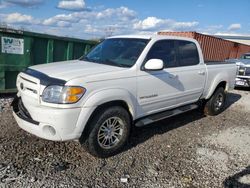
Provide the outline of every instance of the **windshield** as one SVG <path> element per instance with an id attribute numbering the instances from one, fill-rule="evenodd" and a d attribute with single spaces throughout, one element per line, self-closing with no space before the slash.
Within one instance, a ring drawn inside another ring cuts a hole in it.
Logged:
<path id="1" fill-rule="evenodd" d="M 98 45 L 85 56 L 85 57 L 81 58 L 81 60 L 85 60 L 91 62 L 116 66 L 125 67 L 132 67 L 135 63 L 143 50 L 147 44 L 149 40 L 145 39 L 139 39 L 119 38 L 115 38 L 111 39 L 107 39 L 102 42 Z"/>
<path id="2" fill-rule="evenodd" d="M 241 59 L 250 59 L 250 54 L 243 54 L 245 55 L 241 56 Z"/>

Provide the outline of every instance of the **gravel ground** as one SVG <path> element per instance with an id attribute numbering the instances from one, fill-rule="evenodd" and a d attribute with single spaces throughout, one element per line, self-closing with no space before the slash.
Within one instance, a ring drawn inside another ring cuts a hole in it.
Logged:
<path id="1" fill-rule="evenodd" d="M 99 159 L 92 156 L 83 150 L 78 142 L 53 142 L 40 139 L 25 132 L 18 127 L 12 116 L 11 110 L 9 106 L 12 98 L 6 96 L 0 99 L 0 187 L 150 187 L 154 188 L 163 187 L 202 187 L 200 188 L 212 187 L 239 188 L 250 187 L 250 92 L 246 90 L 236 90 L 228 94 L 227 108 L 224 112 L 215 117 L 205 117 L 199 111 L 194 111 L 156 123 L 146 127 L 135 129 L 132 134 L 130 140 L 123 152 L 113 157 L 106 159 Z"/>

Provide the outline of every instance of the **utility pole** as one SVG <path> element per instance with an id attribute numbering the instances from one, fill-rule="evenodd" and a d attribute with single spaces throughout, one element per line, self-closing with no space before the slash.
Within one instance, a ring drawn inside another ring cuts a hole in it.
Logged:
<path id="1" fill-rule="evenodd" d="M 106 28 L 105 29 L 105 36 L 108 37 L 112 36 L 115 30 L 115 28 L 110 26 Z"/>

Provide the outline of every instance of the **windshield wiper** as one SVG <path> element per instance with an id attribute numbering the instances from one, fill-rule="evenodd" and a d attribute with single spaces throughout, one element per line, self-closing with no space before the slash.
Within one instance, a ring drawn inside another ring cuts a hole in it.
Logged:
<path id="1" fill-rule="evenodd" d="M 101 63 L 99 61 L 95 59 L 91 59 L 86 56 L 81 59 L 82 60 L 95 63 Z"/>
<path id="2" fill-rule="evenodd" d="M 99 61 L 92 59 L 91 59 L 86 56 L 84 57 L 80 60 L 84 60 L 85 61 L 97 63 L 110 65 L 114 66 L 125 67 L 131 67 L 125 64 L 120 64 L 116 62 L 109 59 L 105 59 L 104 61 Z"/>
<path id="3" fill-rule="evenodd" d="M 82 60 L 89 61 L 93 61 L 86 56 L 82 58 L 80 59 Z"/>
<path id="4" fill-rule="evenodd" d="M 116 62 L 109 59 L 105 59 L 104 63 L 103 61 L 102 63 L 106 64 L 111 65 L 122 67 L 132 67 L 126 64 L 121 64 Z"/>
<path id="5" fill-rule="evenodd" d="M 103 63 L 111 65 L 113 65 L 117 66 L 118 64 L 118 66 L 120 65 L 115 62 L 109 59 L 105 59 L 105 61 Z"/>

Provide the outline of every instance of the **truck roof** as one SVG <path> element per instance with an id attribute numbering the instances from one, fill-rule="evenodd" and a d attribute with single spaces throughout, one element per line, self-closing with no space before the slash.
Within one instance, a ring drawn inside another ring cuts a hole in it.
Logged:
<path id="1" fill-rule="evenodd" d="M 116 36 L 108 37 L 108 39 L 117 38 L 127 38 L 142 39 L 149 39 L 147 40 L 152 39 L 180 39 L 190 41 L 197 41 L 191 38 L 185 37 L 176 36 L 164 35 L 159 35 L 155 34 L 153 35 L 120 35 Z"/>
<path id="2" fill-rule="evenodd" d="M 108 37 L 109 38 L 131 38 L 146 39 L 151 39 L 152 37 L 152 35 L 120 35 L 116 36 Z"/>

